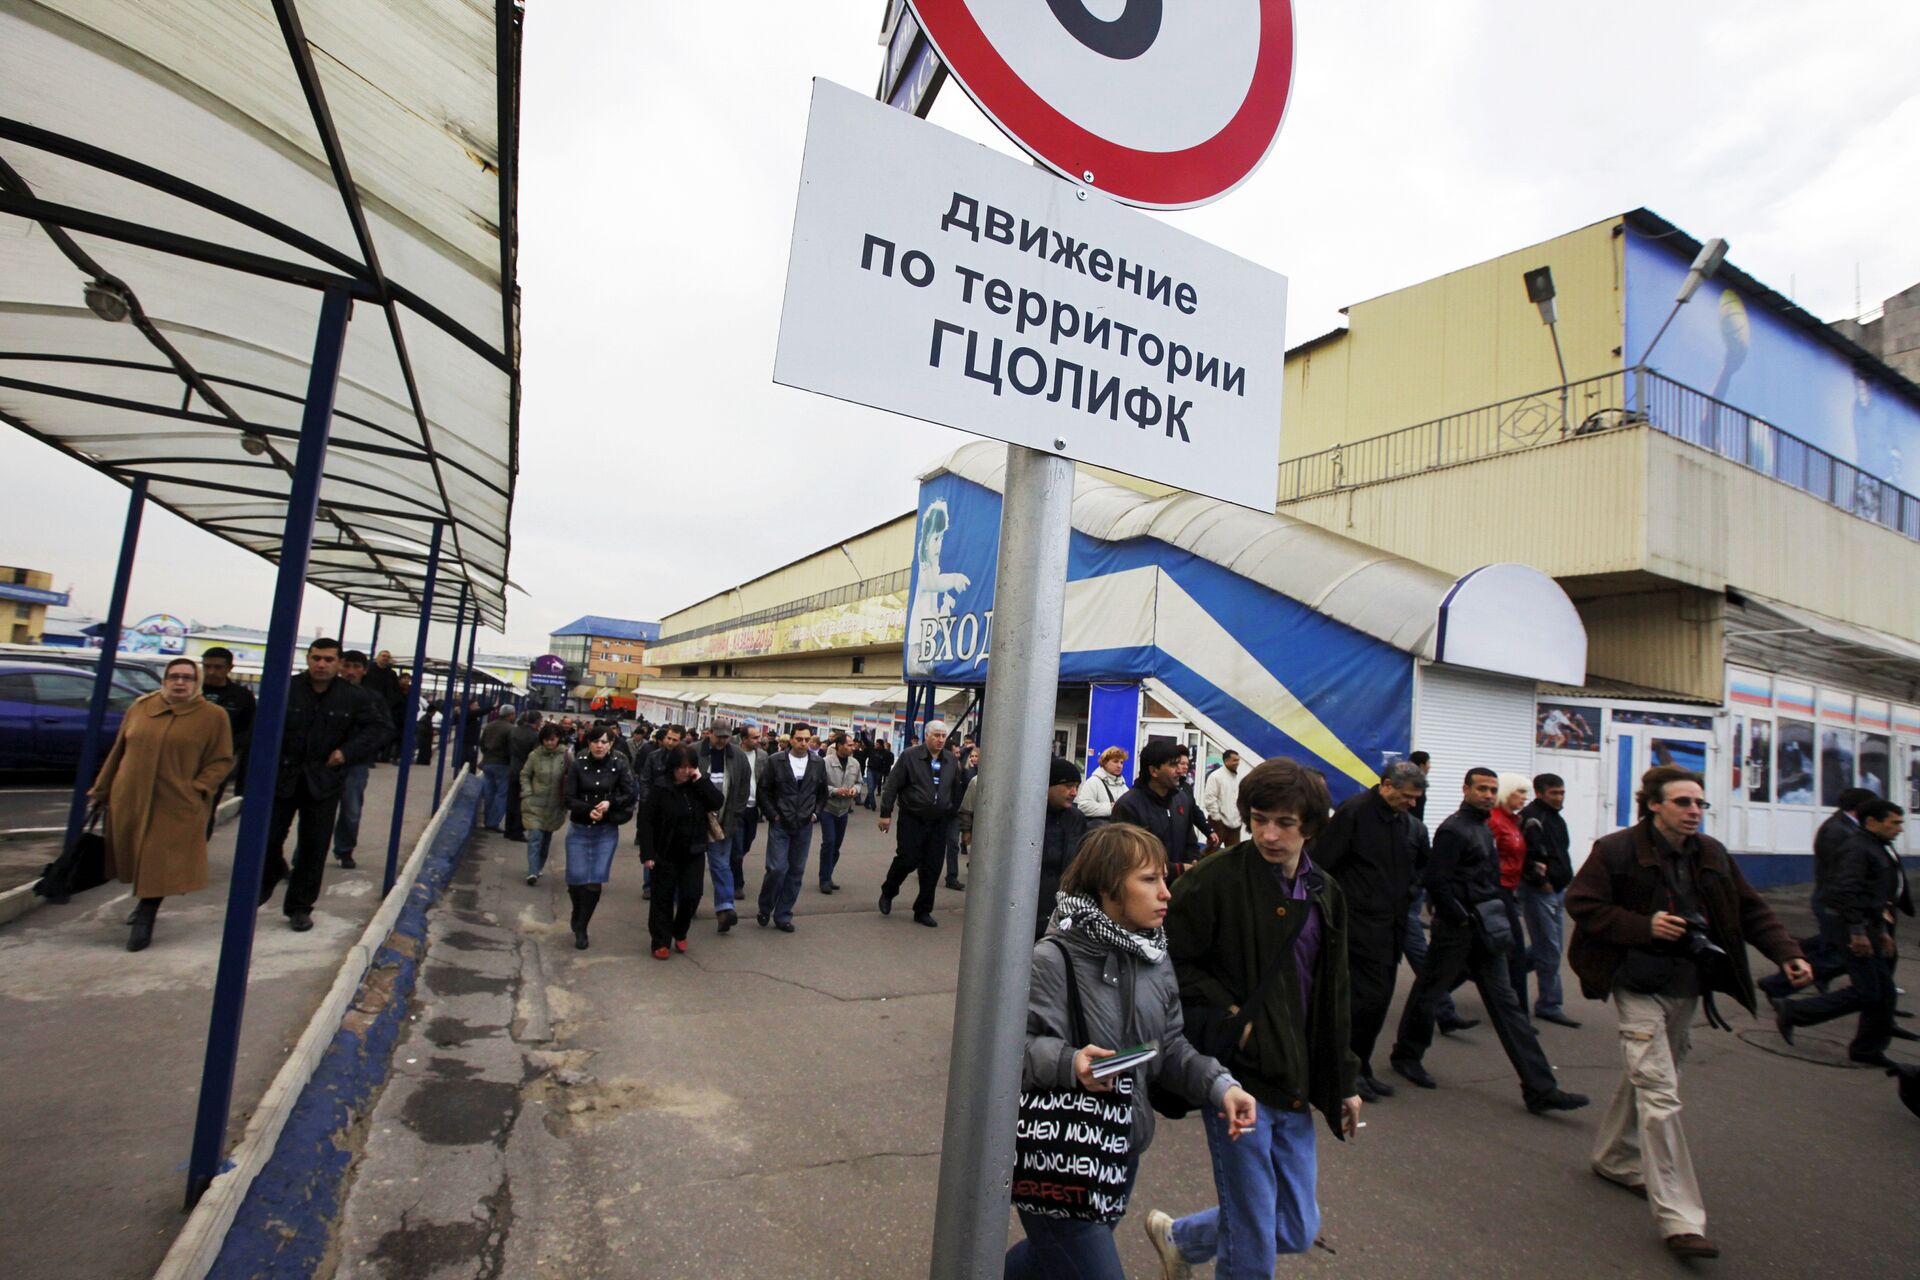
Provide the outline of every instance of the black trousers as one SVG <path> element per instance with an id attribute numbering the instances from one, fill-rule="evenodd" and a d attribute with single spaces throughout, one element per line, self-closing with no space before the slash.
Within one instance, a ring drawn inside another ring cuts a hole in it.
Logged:
<path id="1" fill-rule="evenodd" d="M 702 898 L 705 866 L 704 856 L 697 853 L 684 860 L 658 857 L 653 868 L 648 919 L 649 934 L 653 950 L 669 947 L 674 940 L 684 940 L 687 936 Z"/>
<path id="2" fill-rule="evenodd" d="M 731 874 L 737 900 L 744 900 L 745 888 L 745 859 L 757 836 L 760 823 L 759 811 L 756 804 L 750 804 L 743 810 L 738 820 L 737 837 L 731 849 L 729 858 Z"/>
<path id="3" fill-rule="evenodd" d="M 1873 955 L 1857 956 L 1850 952 L 1848 926 L 1837 917 L 1829 917 L 1821 937 L 1826 949 L 1843 957 L 1850 985 L 1821 994 L 1791 1000 L 1788 1005 L 1791 1023 L 1798 1026 L 1813 1025 L 1857 1013 L 1860 1018 L 1849 1051 L 1857 1053 L 1883 1053 L 1890 1045 L 1897 997 L 1892 958 L 1880 955 L 1876 938 Z"/>
<path id="4" fill-rule="evenodd" d="M 525 840 L 524 822 L 521 807 L 521 784 L 518 770 L 510 770 L 508 783 L 507 806 L 503 833 L 511 840 Z"/>
<path id="5" fill-rule="evenodd" d="M 1351 1046 L 1364 1074 L 1373 1074 L 1371 1056 L 1390 1009 L 1402 950 L 1400 921 L 1354 916 L 1349 919 L 1349 941 Z"/>
<path id="6" fill-rule="evenodd" d="M 918 873 L 918 890 L 913 905 L 915 915 L 932 913 L 944 862 L 948 831 L 953 819 L 929 821 L 904 812 L 897 819 L 896 854 L 885 877 L 884 892 L 890 897 L 898 894 L 908 875 Z"/>
<path id="7" fill-rule="evenodd" d="M 269 890 L 283 879 L 289 881 L 282 909 L 288 915 L 311 912 L 320 892 L 331 837 L 339 804 L 339 795 L 321 799 L 310 796 L 303 780 L 293 797 L 275 796 L 263 875 L 263 889 Z M 290 870 L 284 854 L 285 840 L 298 821 L 294 856 Z"/>
<path id="8" fill-rule="evenodd" d="M 1535 1030 L 1523 1012 L 1510 981 L 1507 954 L 1494 951 L 1478 939 L 1470 923 L 1452 921 L 1435 914 L 1426 968 L 1419 976 L 1405 1006 L 1391 1055 L 1394 1060 L 1419 1062 L 1433 1041 L 1437 1003 L 1456 985 L 1463 974 L 1475 983 L 1498 1037 L 1519 1078 L 1524 1096 L 1530 1100 L 1558 1088 L 1552 1070 L 1540 1048 Z"/>

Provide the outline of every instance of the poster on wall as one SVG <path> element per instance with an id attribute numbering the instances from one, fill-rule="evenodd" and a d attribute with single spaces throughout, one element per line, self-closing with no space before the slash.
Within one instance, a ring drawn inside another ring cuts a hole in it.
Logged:
<path id="1" fill-rule="evenodd" d="M 1891 776 L 1890 772 L 1891 750 L 1888 734 L 1864 733 L 1859 736 L 1856 785 L 1871 791 L 1878 797 L 1888 798 L 1893 794 L 1890 788 Z"/>
<path id="2" fill-rule="evenodd" d="M 1570 703 L 1540 702 L 1536 706 L 1536 747 L 1541 749 L 1598 752 L 1600 748 L 1601 707 Z"/>
<path id="3" fill-rule="evenodd" d="M 1778 721 L 1778 801 L 1783 804 L 1812 805 L 1815 798 L 1815 765 L 1814 726 L 1810 721 L 1782 718 Z"/>
<path id="4" fill-rule="evenodd" d="M 1820 736 L 1820 804 L 1831 807 L 1838 806 L 1842 792 L 1854 785 L 1855 761 L 1854 735 L 1851 730 L 1822 729 Z"/>
<path id="5" fill-rule="evenodd" d="M 1910 743 L 1906 748 L 1906 799 L 1904 807 L 1911 813 L 1920 810 L 1920 743 Z"/>
<path id="6" fill-rule="evenodd" d="M 1729 794 L 1737 797 L 1744 789 L 1743 773 L 1746 753 L 1746 736 L 1745 717 L 1736 715 L 1733 719 L 1733 749 L 1730 754 L 1731 762 L 1731 772 Z"/>
<path id="7" fill-rule="evenodd" d="M 1706 744 L 1697 740 L 1653 738 L 1649 743 L 1649 754 L 1653 766 L 1676 766 L 1704 775 L 1707 767 L 1707 753 Z"/>
<path id="8" fill-rule="evenodd" d="M 1754 720 L 1749 727 L 1746 761 L 1743 771 L 1748 801 L 1756 803 L 1770 803 L 1772 799 L 1772 722 L 1764 720 Z"/>

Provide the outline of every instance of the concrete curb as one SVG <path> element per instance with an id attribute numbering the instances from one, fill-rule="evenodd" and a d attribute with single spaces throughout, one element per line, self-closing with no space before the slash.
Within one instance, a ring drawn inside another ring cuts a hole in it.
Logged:
<path id="1" fill-rule="evenodd" d="M 230 1154 L 230 1167 L 213 1180 L 155 1273 L 155 1280 L 203 1280 L 218 1259 L 234 1220 L 257 1176 L 273 1155 L 286 1123 L 338 1032 L 377 954 L 386 944 L 449 814 L 455 811 L 472 775 L 456 775 L 454 785 L 413 849 L 384 902 L 345 957 L 330 990 L 264 1095 L 255 1107 L 242 1138 Z"/>
<path id="2" fill-rule="evenodd" d="M 46 901 L 33 893 L 34 881 L 0 893 L 0 924 L 5 924 L 36 909 Z M 0 833 L 0 841 L 64 835 L 64 828 L 23 828 Z M 238 815 L 242 801 L 240 797 L 231 797 L 223 802 L 216 816 L 215 826 L 223 825 Z"/>

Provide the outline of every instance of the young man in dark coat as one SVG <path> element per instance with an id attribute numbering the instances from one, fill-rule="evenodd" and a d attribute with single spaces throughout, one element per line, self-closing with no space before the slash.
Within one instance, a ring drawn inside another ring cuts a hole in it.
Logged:
<path id="1" fill-rule="evenodd" d="M 1183 784 L 1182 767 L 1188 753 L 1184 746 L 1163 738 L 1148 742 L 1139 755 L 1140 772 L 1135 783 L 1114 805 L 1110 820 L 1140 826 L 1155 835 L 1165 847 L 1172 875 L 1177 877 L 1187 864 L 1192 863 L 1197 843 L 1196 832 L 1205 819 Z"/>
<path id="2" fill-rule="evenodd" d="M 263 906 L 283 878 L 288 880 L 283 909 L 294 932 L 312 928 L 311 913 L 320 891 L 328 850 L 349 765 L 370 763 L 389 733 L 385 712 L 368 693 L 340 677 L 340 642 L 322 638 L 308 645 L 306 671 L 292 677 L 279 755 L 272 818 L 259 901 Z M 284 856 L 285 840 L 298 820 L 298 835 L 291 871 Z"/>
<path id="3" fill-rule="evenodd" d="M 802 890 L 812 837 L 819 813 L 828 800 L 827 774 L 823 761 L 812 753 L 813 733 L 811 725 L 794 724 L 788 736 L 789 751 L 768 758 L 761 774 L 758 801 L 767 829 L 765 872 L 758 899 L 757 923 L 764 929 L 770 922 L 783 933 L 794 933 L 793 908 Z"/>
<path id="4" fill-rule="evenodd" d="M 1175 1221 L 1156 1210 L 1145 1223 L 1166 1273 L 1213 1260 L 1218 1277 L 1272 1277 L 1279 1252 L 1304 1253 L 1318 1234 L 1316 1110 L 1342 1140 L 1355 1132 L 1362 1104 L 1355 1087 L 1358 1064 L 1350 1049 L 1347 903 L 1339 885 L 1315 865 L 1307 844 L 1326 824 L 1330 798 L 1322 775 L 1291 760 L 1273 758 L 1250 770 L 1238 790 L 1238 805 L 1248 840 L 1196 863 L 1174 886 L 1165 924 L 1168 951 L 1177 973 L 1187 1035 L 1198 1050 L 1218 1058 L 1259 1105 L 1254 1129 L 1233 1135 L 1227 1120 L 1210 1107 L 1201 1112 L 1212 1157 L 1218 1206 Z"/>
<path id="5" fill-rule="evenodd" d="M 1499 878 L 1499 855 L 1487 821 L 1500 786 L 1495 771 L 1477 766 L 1466 773 L 1461 807 L 1443 822 L 1434 839 L 1424 883 L 1433 908 L 1433 928 L 1426 963 L 1407 1000 L 1389 1062 L 1393 1070 L 1422 1089 L 1438 1087 L 1420 1061 L 1432 1041 L 1438 1000 L 1466 974 L 1478 989 L 1503 1048 L 1519 1078 L 1526 1108 L 1535 1114 L 1584 1108 L 1590 1099 L 1559 1088 L 1533 1028 L 1521 1008 L 1509 976 L 1508 949 L 1518 944 L 1511 934 Z"/>
<path id="6" fill-rule="evenodd" d="M 1316 864 L 1339 882 L 1349 907 L 1349 961 L 1352 989 L 1352 1049 L 1361 1066 L 1356 1087 L 1364 1102 L 1395 1095 L 1394 1087 L 1374 1075 L 1370 1059 L 1392 1002 L 1406 927 L 1407 907 L 1414 894 L 1416 868 L 1427 862 L 1428 842 L 1426 828 L 1413 817 L 1413 808 L 1426 790 L 1426 775 L 1412 763 L 1400 760 L 1387 767 L 1377 785 L 1342 802 L 1311 850 Z"/>
<path id="7" fill-rule="evenodd" d="M 1778 964 L 1795 987 L 1813 976 L 1800 948 L 1743 876 L 1722 844 L 1699 830 L 1707 806 L 1700 775 L 1672 765 L 1647 770 L 1639 793 L 1642 821 L 1598 840 L 1566 894 L 1566 909 L 1575 926 L 1568 957 L 1587 998 L 1615 1001 L 1626 1071 L 1596 1135 L 1591 1165 L 1599 1176 L 1645 1196 L 1668 1251 L 1681 1258 L 1715 1258 L 1719 1251 L 1705 1235 L 1706 1216 L 1680 1116 L 1679 1069 L 1690 1047 L 1690 1029 L 1703 996 L 1714 1021 L 1713 993 L 1729 994 L 1752 1014 L 1757 1001 L 1746 954 L 1749 942 Z"/>
<path id="8" fill-rule="evenodd" d="M 1516 895 L 1518 908 L 1525 922 L 1529 949 L 1528 970 L 1536 975 L 1537 997 L 1532 1006 L 1535 1020 L 1577 1029 L 1580 1024 L 1565 1013 L 1561 967 L 1564 933 L 1564 893 L 1573 876 L 1570 852 L 1570 834 L 1562 813 L 1567 788 L 1561 776 L 1544 772 L 1533 779 L 1533 798 L 1517 818 L 1528 847 Z M 1519 994 L 1523 1010 L 1528 1004 L 1523 981 Z"/>

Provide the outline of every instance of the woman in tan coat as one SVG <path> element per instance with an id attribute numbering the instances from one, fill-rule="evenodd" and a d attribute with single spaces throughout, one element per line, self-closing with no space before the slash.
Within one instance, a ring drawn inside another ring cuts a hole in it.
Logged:
<path id="1" fill-rule="evenodd" d="M 163 689 L 137 699 L 125 714 L 115 742 L 88 796 L 96 806 L 104 806 L 107 871 L 129 885 L 138 901 L 127 949 L 136 952 L 148 946 L 161 897 L 200 890 L 208 885 L 207 836 L 212 795 L 233 764 L 231 732 L 225 710 L 200 696 L 198 667 L 191 659 L 175 658 L 165 668 Z"/>

